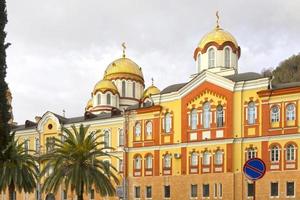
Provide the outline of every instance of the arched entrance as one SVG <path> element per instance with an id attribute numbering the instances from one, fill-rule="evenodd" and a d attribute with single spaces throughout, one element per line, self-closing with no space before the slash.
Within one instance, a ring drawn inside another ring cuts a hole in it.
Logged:
<path id="1" fill-rule="evenodd" d="M 49 195 L 48 193 L 45 200 L 55 200 L 55 198 L 54 194 L 50 193 Z"/>

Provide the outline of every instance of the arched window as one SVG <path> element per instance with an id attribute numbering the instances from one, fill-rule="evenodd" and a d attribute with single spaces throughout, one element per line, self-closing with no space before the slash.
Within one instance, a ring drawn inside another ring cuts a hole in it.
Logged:
<path id="1" fill-rule="evenodd" d="M 197 61 L 198 63 L 198 69 L 200 69 L 201 65 L 201 54 L 199 52 Z"/>
<path id="2" fill-rule="evenodd" d="M 35 151 L 38 152 L 39 152 L 40 148 L 40 142 L 39 138 L 35 138 Z"/>
<path id="3" fill-rule="evenodd" d="M 125 97 L 126 95 L 126 82 L 124 81 L 122 81 L 122 97 Z"/>
<path id="4" fill-rule="evenodd" d="M 111 103 L 111 94 L 107 94 L 107 105 L 110 105 Z"/>
<path id="5" fill-rule="evenodd" d="M 295 161 L 295 146 L 293 144 L 289 144 L 286 149 L 286 160 L 289 161 Z"/>
<path id="6" fill-rule="evenodd" d="M 223 127 L 224 123 L 223 125 L 224 120 L 224 116 L 223 109 L 222 105 L 218 105 L 217 108 L 216 116 L 217 120 L 217 127 Z"/>
<path id="7" fill-rule="evenodd" d="M 119 129 L 119 146 L 124 146 L 124 134 L 123 129 Z"/>
<path id="8" fill-rule="evenodd" d="M 141 169 L 142 159 L 140 155 L 137 155 L 134 160 L 134 167 L 136 170 L 140 170 Z"/>
<path id="9" fill-rule="evenodd" d="M 164 168 L 171 168 L 171 155 L 169 154 L 167 154 L 164 156 L 163 163 Z"/>
<path id="10" fill-rule="evenodd" d="M 110 140 L 109 135 L 110 137 L 109 132 L 110 131 L 106 130 L 104 132 L 104 145 L 105 147 L 109 147 L 110 145 Z"/>
<path id="11" fill-rule="evenodd" d="M 133 98 L 135 98 L 135 93 L 136 89 L 135 86 L 136 88 L 135 83 L 134 81 L 132 84 L 132 90 Z"/>
<path id="12" fill-rule="evenodd" d="M 191 122 L 190 121 L 191 124 L 191 129 L 195 130 L 196 128 L 197 130 L 197 110 L 195 109 L 194 108 L 191 112 L 191 120 L 190 118 Z"/>
<path id="13" fill-rule="evenodd" d="M 215 164 L 218 165 L 224 164 L 223 163 L 223 155 L 222 151 L 218 150 L 215 154 Z"/>
<path id="14" fill-rule="evenodd" d="M 210 123 L 211 115 L 210 108 L 210 104 L 211 103 L 207 102 L 205 104 L 204 102 L 203 109 L 203 127 L 206 128 L 210 128 Z"/>
<path id="15" fill-rule="evenodd" d="M 226 47 L 225 50 L 225 67 L 229 68 L 230 66 L 230 51 L 229 47 Z"/>
<path id="16" fill-rule="evenodd" d="M 278 162 L 280 159 L 280 152 L 279 154 L 280 150 L 278 146 L 273 146 L 271 149 L 271 161 L 274 162 Z"/>
<path id="17" fill-rule="evenodd" d="M 171 131 L 171 125 L 172 121 L 171 123 L 171 117 L 170 113 L 166 113 L 165 116 L 165 132 L 168 133 Z"/>
<path id="18" fill-rule="evenodd" d="M 254 124 L 255 122 L 255 113 L 256 115 L 255 103 L 252 101 L 248 103 L 248 109 L 247 107 L 248 111 L 247 109 L 248 115 L 248 124 Z"/>
<path id="19" fill-rule="evenodd" d="M 141 125 L 138 121 L 135 126 L 135 137 L 140 137 L 141 135 Z"/>
<path id="20" fill-rule="evenodd" d="M 203 165 L 209 165 L 210 163 L 210 153 L 207 151 L 206 150 L 203 154 Z"/>
<path id="21" fill-rule="evenodd" d="M 152 136 L 152 122 L 150 121 L 149 120 L 146 124 L 146 133 L 148 138 L 151 138 Z"/>
<path id="22" fill-rule="evenodd" d="M 25 153 L 28 153 L 29 149 L 29 139 L 25 139 L 24 142 L 24 149 Z"/>
<path id="23" fill-rule="evenodd" d="M 152 155 L 147 155 L 146 160 L 146 167 L 145 165 L 146 169 L 152 169 L 153 167 L 153 161 L 152 163 L 153 159 Z"/>
<path id="24" fill-rule="evenodd" d="M 97 97 L 97 104 L 100 105 L 101 105 L 101 94 L 98 94 Z"/>
<path id="25" fill-rule="evenodd" d="M 198 154 L 195 152 L 194 151 L 191 155 L 191 166 L 198 166 Z"/>
<path id="26" fill-rule="evenodd" d="M 271 109 L 271 122 L 279 122 L 279 116 L 280 118 L 279 112 L 280 114 L 279 106 L 273 106 Z"/>
<path id="27" fill-rule="evenodd" d="M 247 160 L 251 159 L 256 157 L 256 152 L 254 148 L 251 147 L 247 149 Z"/>
<path id="28" fill-rule="evenodd" d="M 288 104 L 286 107 L 286 119 L 287 121 L 291 121 L 295 120 L 295 105 L 293 104 Z"/>
<path id="29" fill-rule="evenodd" d="M 211 68 L 215 67 L 215 50 L 212 48 L 211 47 L 208 51 L 208 67 Z"/>

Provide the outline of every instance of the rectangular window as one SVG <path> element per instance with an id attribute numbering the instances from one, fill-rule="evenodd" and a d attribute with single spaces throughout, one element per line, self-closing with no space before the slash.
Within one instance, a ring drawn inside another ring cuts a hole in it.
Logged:
<path id="1" fill-rule="evenodd" d="M 168 185 L 169 186 L 164 186 L 164 198 L 170 198 L 170 186 Z"/>
<path id="2" fill-rule="evenodd" d="M 119 161 L 119 172 L 123 172 L 123 160 L 121 158 Z"/>
<path id="3" fill-rule="evenodd" d="M 247 196 L 249 197 L 253 197 L 254 195 L 254 184 L 252 183 L 248 183 L 247 188 Z"/>
<path id="4" fill-rule="evenodd" d="M 150 186 L 146 186 L 146 198 L 152 198 L 152 187 Z"/>
<path id="5" fill-rule="evenodd" d="M 136 198 L 140 198 L 140 186 L 135 186 L 134 189 L 134 197 Z"/>
<path id="6" fill-rule="evenodd" d="M 274 197 L 278 197 L 278 182 L 272 182 L 271 185 L 271 196 Z"/>
<path id="7" fill-rule="evenodd" d="M 203 184 L 203 197 L 209 197 L 209 184 Z"/>
<path id="8" fill-rule="evenodd" d="M 133 82 L 132 87 L 133 91 L 132 89 L 133 98 L 135 98 L 135 82 Z"/>
<path id="9" fill-rule="evenodd" d="M 292 197 L 295 196 L 294 186 L 294 182 L 290 181 L 292 182 L 287 182 L 286 185 L 286 196 Z"/>
<path id="10" fill-rule="evenodd" d="M 124 144 L 124 134 L 123 129 L 120 129 L 119 132 L 119 146 L 123 146 Z"/>
<path id="11" fill-rule="evenodd" d="M 192 184 L 191 187 L 191 197 L 197 197 L 197 185 L 196 184 Z"/>
<path id="12" fill-rule="evenodd" d="M 95 199 L 95 194 L 94 189 L 91 189 L 90 192 L 90 199 Z"/>
<path id="13" fill-rule="evenodd" d="M 221 183 L 219 183 L 219 197 L 222 197 L 223 192 L 223 188 Z"/>
<path id="14" fill-rule="evenodd" d="M 67 191 L 65 190 L 63 190 L 63 200 L 67 200 L 68 196 L 67 198 Z"/>
<path id="15" fill-rule="evenodd" d="M 217 198 L 218 194 L 218 187 L 217 189 L 218 185 L 218 184 L 215 183 L 214 186 L 214 197 Z"/>

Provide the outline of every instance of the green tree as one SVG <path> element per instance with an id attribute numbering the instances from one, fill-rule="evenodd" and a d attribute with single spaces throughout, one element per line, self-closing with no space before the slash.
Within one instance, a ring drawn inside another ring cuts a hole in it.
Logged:
<path id="1" fill-rule="evenodd" d="M 7 101 L 6 95 L 7 93 L 8 88 L 7 84 L 5 80 L 6 74 L 6 67 L 7 69 L 6 60 L 6 50 L 10 44 L 5 42 L 6 36 L 5 27 L 7 23 L 6 1 L 5 0 L 1 0 L 0 3 L 0 151 L 4 149 L 8 141 L 8 139 L 10 131 L 10 127 L 8 123 L 11 117 L 10 112 L 9 114 L 10 107 Z"/>
<path id="2" fill-rule="evenodd" d="M 32 154 L 30 154 L 30 150 L 24 149 L 24 142 L 18 144 L 18 140 L 15 140 L 15 134 L 11 134 L 13 135 L 8 138 L 8 143 L 4 149 L 0 153 L 1 158 L 0 161 L 0 190 L 5 191 L 8 187 L 9 193 L 9 199 L 11 200 L 16 199 L 15 195 L 16 188 L 20 193 L 22 190 L 29 193 L 35 191 L 38 175 L 38 167 L 36 163 L 36 160 Z"/>
<path id="3" fill-rule="evenodd" d="M 283 83 L 296 82 L 300 81 L 300 54 L 296 55 L 294 55 L 285 60 L 280 63 L 278 67 L 272 72 L 274 77 L 273 83 Z"/>
<path id="4" fill-rule="evenodd" d="M 46 177 L 43 185 L 42 190 L 48 193 L 52 192 L 56 193 L 61 185 L 65 185 L 67 192 L 69 188 L 76 193 L 78 197 L 78 200 L 83 200 L 83 194 L 88 191 L 93 187 L 103 196 L 113 196 L 115 193 L 115 185 L 119 183 L 117 175 L 117 170 L 108 162 L 103 161 L 103 158 L 109 158 L 112 156 L 105 151 L 113 149 L 109 147 L 105 147 L 104 142 L 98 142 L 102 140 L 103 134 L 99 134 L 99 130 L 91 134 L 88 132 L 89 126 L 83 126 L 82 123 L 77 131 L 75 125 L 71 126 L 72 129 L 63 128 L 63 134 L 61 134 L 61 139 L 54 138 L 54 148 L 40 159 L 44 165 L 44 167 L 41 173 Z M 48 174 L 51 168 L 52 173 Z"/>

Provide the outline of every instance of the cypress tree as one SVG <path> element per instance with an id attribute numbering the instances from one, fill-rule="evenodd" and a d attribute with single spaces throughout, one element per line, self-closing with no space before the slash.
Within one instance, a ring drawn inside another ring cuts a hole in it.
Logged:
<path id="1" fill-rule="evenodd" d="M 7 18 L 6 0 L 0 0 L 0 152 L 4 147 L 5 149 L 6 143 L 7 144 L 11 126 L 10 128 L 9 122 L 11 115 L 9 111 L 10 110 L 10 106 L 8 103 L 7 98 L 7 94 L 8 86 L 5 80 L 6 74 L 7 65 L 6 64 L 6 50 L 10 44 L 5 42 L 6 36 L 5 27 L 8 21 Z"/>

